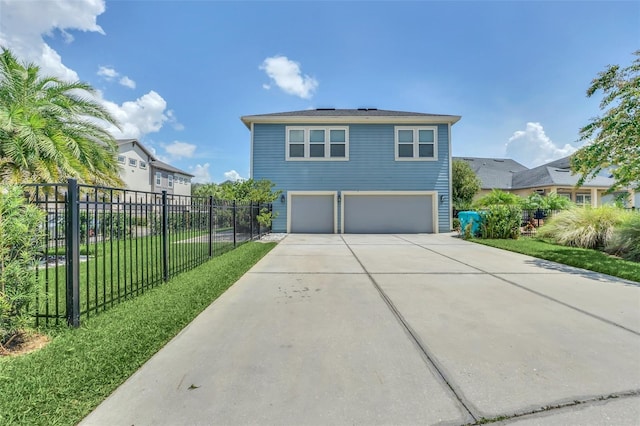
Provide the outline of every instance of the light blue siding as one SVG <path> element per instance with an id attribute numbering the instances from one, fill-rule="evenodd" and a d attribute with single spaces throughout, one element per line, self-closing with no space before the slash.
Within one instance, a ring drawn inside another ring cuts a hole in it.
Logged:
<path id="1" fill-rule="evenodd" d="M 449 212 L 449 164 L 450 138 L 448 124 L 438 124 L 438 161 L 395 161 L 394 134 L 394 125 L 384 124 L 349 124 L 349 161 L 285 161 L 285 124 L 255 124 L 253 139 L 253 179 L 270 179 L 284 193 L 289 190 L 304 191 L 328 190 L 339 191 L 383 191 L 388 190 L 421 191 L 437 191 L 439 195 L 445 195 L 444 201 L 433 200 L 438 203 L 439 231 L 446 232 L 450 231 Z M 273 232 L 286 232 L 286 204 L 276 200 L 273 211 L 279 213 L 273 224 Z"/>

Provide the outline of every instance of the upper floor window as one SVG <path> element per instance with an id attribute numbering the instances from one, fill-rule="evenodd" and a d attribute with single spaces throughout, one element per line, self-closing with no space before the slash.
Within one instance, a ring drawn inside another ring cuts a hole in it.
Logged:
<path id="1" fill-rule="evenodd" d="M 138 166 L 137 165 L 137 160 L 135 159 L 131 159 L 130 157 L 129 162 L 129 166 L 134 167 Z"/>
<path id="2" fill-rule="evenodd" d="M 145 169 L 147 168 L 147 164 L 146 162 L 141 160 L 139 164 L 139 166 L 141 169 Z"/>
<path id="3" fill-rule="evenodd" d="M 171 188 L 173 187 L 173 183 L 174 177 L 173 175 L 168 175 L 168 187 Z"/>
<path id="4" fill-rule="evenodd" d="M 288 161 L 293 160 L 348 160 L 348 156 L 349 148 L 348 127 L 299 126 L 288 126 L 286 129 L 286 158 Z"/>
<path id="5" fill-rule="evenodd" d="M 156 172 L 155 178 L 155 182 L 156 186 L 161 186 L 162 173 L 160 172 Z"/>
<path id="6" fill-rule="evenodd" d="M 118 163 L 123 164 L 125 164 L 126 160 L 126 157 L 123 155 L 118 155 L 117 159 Z"/>
<path id="7" fill-rule="evenodd" d="M 397 126 L 395 129 L 395 160 L 437 160 L 437 127 L 403 127 Z"/>

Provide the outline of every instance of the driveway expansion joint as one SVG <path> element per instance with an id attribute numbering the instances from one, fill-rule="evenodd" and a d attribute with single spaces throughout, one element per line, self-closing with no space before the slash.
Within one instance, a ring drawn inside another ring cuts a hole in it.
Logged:
<path id="1" fill-rule="evenodd" d="M 530 416 L 534 417 L 535 415 L 552 412 L 572 407 L 586 405 L 584 406 L 594 405 L 605 401 L 616 400 L 627 398 L 632 398 L 640 396 L 640 389 L 625 391 L 585 398 L 577 398 L 572 401 L 553 403 L 546 405 L 536 409 L 508 414 L 499 415 L 491 418 L 481 417 L 473 423 L 468 423 L 461 426 L 473 426 L 494 423 L 523 418 Z"/>
<path id="2" fill-rule="evenodd" d="M 431 252 L 442 256 L 459 263 L 479 271 L 479 273 L 485 274 L 493 277 L 501 281 L 525 291 L 529 292 L 535 295 L 561 305 L 570 309 L 626 331 L 640 337 L 640 332 L 634 330 L 590 312 L 557 299 L 548 295 L 526 287 L 516 283 L 501 276 L 502 275 L 510 275 L 507 273 L 493 273 L 471 265 L 447 255 L 438 252 L 432 249 L 419 244 L 414 243 L 409 240 L 405 240 L 419 247 Z M 539 275 L 536 273 L 525 273 L 525 275 Z M 555 273 L 546 273 L 549 275 L 553 275 Z M 523 275 L 523 273 L 518 273 L 518 275 Z"/>
<path id="3" fill-rule="evenodd" d="M 427 366 L 433 372 L 441 379 L 467 414 L 477 423 L 480 418 L 477 413 L 477 411 L 473 406 L 462 394 L 444 372 L 444 370 L 439 364 L 418 335 L 411 327 L 399 311 L 391 300 L 369 272 L 346 241 L 345 243 L 358 263 L 360 264 L 368 278 L 390 310 L 403 328 L 419 351 Z"/>

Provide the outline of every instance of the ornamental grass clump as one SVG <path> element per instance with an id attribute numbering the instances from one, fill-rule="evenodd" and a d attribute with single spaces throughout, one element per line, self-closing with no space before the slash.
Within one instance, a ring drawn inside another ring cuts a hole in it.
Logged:
<path id="1" fill-rule="evenodd" d="M 614 231 L 605 248 L 605 251 L 631 261 L 640 262 L 640 214 L 634 213 L 628 215 L 618 227 Z"/>
<path id="2" fill-rule="evenodd" d="M 538 230 L 538 238 L 549 240 L 557 244 L 568 246 L 602 250 L 610 240 L 616 227 L 622 224 L 631 213 L 625 211 L 614 206 L 603 206 L 596 208 L 587 207 L 566 210 L 557 214 Z"/>
<path id="3" fill-rule="evenodd" d="M 44 212 L 26 201 L 22 188 L 18 186 L 0 186 L 0 349 L 17 333 L 27 324 L 37 292 L 35 265 L 42 247 Z"/>

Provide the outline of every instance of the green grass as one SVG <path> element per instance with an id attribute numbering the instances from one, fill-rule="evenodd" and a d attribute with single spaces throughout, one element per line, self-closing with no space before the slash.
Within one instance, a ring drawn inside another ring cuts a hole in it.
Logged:
<path id="1" fill-rule="evenodd" d="M 136 238 L 130 237 L 119 240 L 111 240 L 89 244 L 88 248 L 92 255 L 79 265 L 81 310 L 93 315 L 98 311 L 105 310 L 125 298 L 138 295 L 157 285 L 162 283 L 163 273 L 160 260 L 162 255 L 162 241 L 159 234 Z M 208 260 L 209 246 L 202 232 L 187 231 L 169 234 L 169 276 L 173 276 Z M 41 291 L 39 302 L 39 313 L 55 315 L 57 307 L 58 315 L 63 318 L 66 306 L 65 289 L 66 270 L 64 266 L 49 266 L 38 271 L 38 280 Z M 214 255 L 219 255 L 233 249 L 233 243 L 216 240 L 213 244 Z M 58 251 L 64 252 L 62 247 L 47 253 L 52 254 Z M 86 244 L 84 250 L 85 254 L 87 250 Z"/>
<path id="2" fill-rule="evenodd" d="M 530 238 L 521 238 L 517 240 L 507 240 L 473 239 L 474 242 L 531 256 L 585 269 L 610 275 L 634 281 L 640 282 L 640 263 L 624 260 L 596 250 L 571 247 L 557 245 Z"/>
<path id="3" fill-rule="evenodd" d="M 22 357 L 0 358 L 0 424 L 33 425 L 74 425 L 84 417 L 213 301 L 242 276 L 249 268 L 274 247 L 275 243 L 247 243 L 230 252 L 209 261 L 203 265 L 179 276 L 139 297 L 121 304 L 100 315 L 84 321 L 79 329 L 60 329 L 54 332 L 52 342 L 42 350 Z"/>

